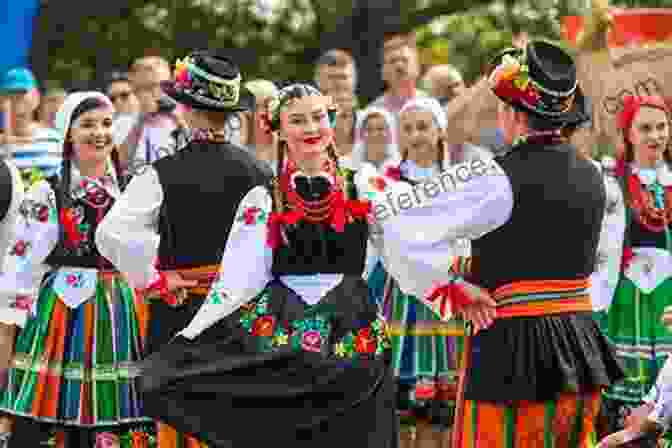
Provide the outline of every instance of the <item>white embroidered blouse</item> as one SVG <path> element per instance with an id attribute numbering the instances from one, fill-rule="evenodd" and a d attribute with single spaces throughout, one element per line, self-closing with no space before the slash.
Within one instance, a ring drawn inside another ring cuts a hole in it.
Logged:
<path id="1" fill-rule="evenodd" d="M 42 279 L 53 268 L 43 263 L 47 257 L 56 246 L 59 238 L 58 215 L 56 207 L 55 193 L 48 182 L 43 180 L 36 183 L 29 189 L 20 205 L 20 211 L 12 229 L 14 237 L 6 256 L 3 273 L 0 277 L 0 322 L 8 324 L 24 325 L 30 308 L 34 307 Z M 52 270 L 55 277 L 54 285 L 63 285 L 60 296 L 67 306 L 74 308 L 89 299 L 95 290 L 96 269 L 63 267 Z M 80 183 L 85 180 L 103 187 L 113 198 L 119 196 L 119 188 L 114 174 L 101 180 L 82 176 L 74 165 L 72 171 L 71 193 L 74 199 L 86 194 Z M 69 274 L 77 274 L 82 281 L 82 287 L 70 288 L 64 280 Z M 110 165 L 108 172 L 112 172 Z"/>

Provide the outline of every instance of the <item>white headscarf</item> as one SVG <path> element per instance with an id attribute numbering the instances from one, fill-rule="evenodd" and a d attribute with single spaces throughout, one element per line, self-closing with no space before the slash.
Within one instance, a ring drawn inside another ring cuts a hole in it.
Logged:
<path id="1" fill-rule="evenodd" d="M 114 106 L 108 97 L 102 93 L 93 91 L 89 91 L 87 92 L 77 92 L 68 95 L 56 114 L 55 121 L 55 128 L 61 136 L 61 144 L 63 144 L 72 123 L 72 115 L 76 109 L 82 102 L 91 98 L 99 98 L 104 103 L 112 107 Z"/>
<path id="2" fill-rule="evenodd" d="M 355 141 L 352 152 L 352 162 L 354 169 L 358 169 L 363 163 L 372 163 L 368 161 L 366 144 L 363 137 L 363 129 L 369 117 L 373 115 L 381 115 L 384 119 L 389 131 L 390 140 L 385 149 L 385 157 L 381 166 L 398 163 L 401 159 L 396 138 L 396 123 L 392 114 L 384 108 L 372 106 L 362 111 L 358 114 L 355 128 Z"/>
<path id="3" fill-rule="evenodd" d="M 445 111 L 438 101 L 434 98 L 430 97 L 417 97 L 405 103 L 399 114 L 400 116 L 406 111 L 410 109 L 418 109 L 430 112 L 439 128 L 443 131 L 447 130 L 448 121 Z"/>
<path id="4" fill-rule="evenodd" d="M 72 124 L 72 115 L 80 104 L 86 100 L 94 98 L 98 99 L 104 104 L 113 107 L 113 104 L 109 98 L 102 93 L 94 91 L 88 91 L 86 92 L 77 92 L 68 95 L 56 114 L 55 121 L 55 129 L 59 134 L 61 141 L 61 146 L 62 150 L 66 138 Z M 110 159 L 108 156 L 106 171 L 110 172 L 111 180 L 111 184 L 105 183 L 102 185 L 112 196 L 117 196 L 119 191 L 118 180 Z M 71 188 L 76 190 L 80 180 L 82 177 L 75 163 L 71 167 L 71 180 L 70 184 Z M 97 183 L 99 180 L 92 179 Z"/>

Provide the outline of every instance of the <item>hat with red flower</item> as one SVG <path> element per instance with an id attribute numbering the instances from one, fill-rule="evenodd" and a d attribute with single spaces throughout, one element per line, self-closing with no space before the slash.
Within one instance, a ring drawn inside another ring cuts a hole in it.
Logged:
<path id="1" fill-rule="evenodd" d="M 239 68 L 235 63 L 227 50 L 203 50 L 192 52 L 187 56 L 175 62 L 174 80 L 162 82 L 161 87 L 166 94 L 178 102 L 196 109 L 215 111 L 228 111 L 232 112 L 254 110 L 256 101 L 254 95 L 242 84 L 242 76 Z"/>
<path id="2" fill-rule="evenodd" d="M 525 48 L 512 48 L 503 51 L 493 60 L 489 74 L 489 80 L 492 91 L 502 100 L 517 109 L 545 119 L 552 125 L 562 126 L 578 126 L 590 120 L 591 116 L 590 108 L 578 82 L 575 63 L 570 55 L 555 45 L 542 41 L 530 41 Z"/>

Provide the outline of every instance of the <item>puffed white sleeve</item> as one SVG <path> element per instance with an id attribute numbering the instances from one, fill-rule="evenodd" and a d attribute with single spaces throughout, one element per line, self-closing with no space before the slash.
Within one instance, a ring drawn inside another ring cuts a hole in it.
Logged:
<path id="1" fill-rule="evenodd" d="M 99 252 L 124 274 L 132 286 L 139 289 L 145 289 L 156 276 L 155 260 L 157 256 L 160 239 L 158 232 L 158 224 L 160 208 L 163 201 L 163 191 L 156 170 L 150 166 L 146 166 L 143 172 L 135 176 L 107 214 L 97 228 L 95 238 Z"/>
<path id="2" fill-rule="evenodd" d="M 193 339 L 222 319 L 234 312 L 242 305 L 248 302 L 261 292 L 271 279 L 272 250 L 267 244 L 268 221 L 272 208 L 272 200 L 265 186 L 258 186 L 249 191 L 239 205 L 234 222 L 226 243 L 218 275 L 213 283 L 204 303 L 186 328 L 182 330 L 179 334 L 189 339 Z"/>
<path id="3" fill-rule="evenodd" d="M 5 270 L 5 261 L 10 245 L 14 242 L 17 222 L 19 213 L 19 209 L 25 197 L 24 186 L 20 173 L 16 167 L 11 161 L 6 160 L 2 163 L 6 163 L 11 175 L 11 198 L 9 206 L 4 217 L 0 222 L 0 269 Z"/>
<path id="4" fill-rule="evenodd" d="M 375 193 L 372 185 L 377 178 L 384 179 L 379 175 L 377 170 L 371 164 L 363 163 L 353 179 L 359 196 L 365 199 L 370 199 Z M 376 229 L 372 229 L 370 233 L 370 239 L 367 244 L 365 266 L 363 277 L 366 281 L 372 273 L 376 265 L 381 258 L 381 248 L 375 234 Z"/>
<path id="5" fill-rule="evenodd" d="M 594 310 L 599 311 L 608 310 L 612 302 L 615 291 L 619 281 L 622 258 L 624 238 L 626 227 L 626 211 L 621 190 L 615 178 L 605 174 L 604 179 L 606 195 L 606 206 L 598 245 L 596 270 L 591 276 L 591 298 Z"/>
<path id="6" fill-rule="evenodd" d="M 372 232 L 378 241 L 377 245 L 381 248 L 386 269 L 398 282 L 403 292 L 421 298 L 426 297 L 435 286 L 449 282 L 455 277 L 451 270 L 455 259 L 462 251 L 457 246 L 460 240 L 474 240 L 506 223 L 510 218 L 513 207 L 513 193 L 509 179 L 495 160 L 474 159 L 470 161 L 455 165 L 444 171 L 436 178 L 415 186 L 404 183 L 395 183 L 373 197 L 372 209 L 376 223 Z"/>
<path id="7" fill-rule="evenodd" d="M 25 196 L 18 209 L 18 215 L 14 221 L 13 238 L 5 257 L 3 271 L 0 277 L 0 322 L 7 324 L 23 325 L 38 296 L 41 281 L 50 268 L 43 262 L 56 246 L 59 234 L 57 213 L 54 193 L 47 181 L 40 181 L 32 186 Z"/>

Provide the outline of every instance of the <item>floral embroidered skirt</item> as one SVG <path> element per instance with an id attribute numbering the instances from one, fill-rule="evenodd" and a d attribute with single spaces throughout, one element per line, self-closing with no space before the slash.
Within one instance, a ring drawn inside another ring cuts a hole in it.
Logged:
<path id="1" fill-rule="evenodd" d="M 398 385 L 397 406 L 403 423 L 413 426 L 417 418 L 423 418 L 444 427 L 452 425 L 454 414 L 459 362 L 462 351 L 464 325 L 461 321 L 441 322 L 428 307 L 424 305 L 414 297 L 404 294 L 398 287 L 395 281 L 388 283 L 384 304 L 385 314 L 390 325 L 392 337 L 392 363 L 394 375 Z"/>
<path id="2" fill-rule="evenodd" d="M 147 322 L 147 308 L 123 279 L 116 275 L 99 274 L 95 295 L 75 309 L 67 307 L 52 288 L 54 276 L 46 276 L 39 294 L 35 315 L 29 317 L 24 328 L 18 335 L 14 359 L 10 368 L 6 388 L 0 393 L 0 411 L 19 416 L 27 417 L 61 426 L 74 426 L 88 428 L 107 428 L 128 425 L 144 426 L 151 421 L 143 413 L 138 382 L 139 368 Z"/>
<path id="3" fill-rule="evenodd" d="M 394 408 L 394 386 L 389 365 L 389 341 L 385 324 L 379 317 L 369 298 L 366 283 L 358 276 L 345 276 L 341 283 L 326 294 L 317 305 L 308 305 L 279 281 L 273 281 L 253 300 L 194 339 L 188 340 L 180 336 L 145 360 L 142 381 L 146 413 L 213 446 L 295 446 L 316 447 L 395 447 L 397 442 L 397 421 Z"/>

